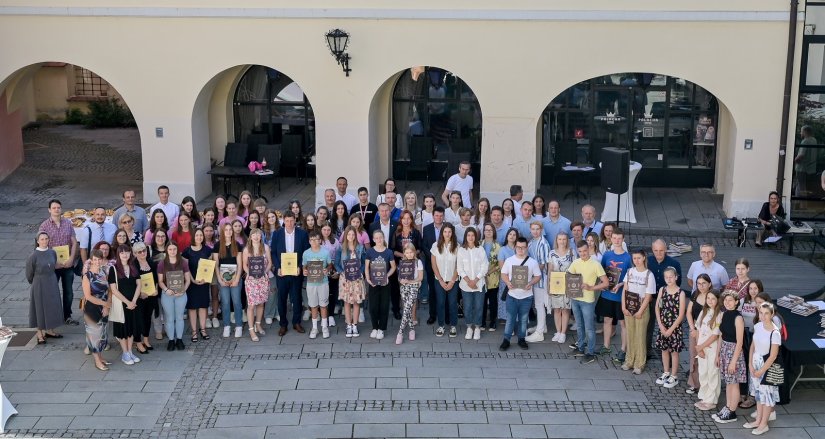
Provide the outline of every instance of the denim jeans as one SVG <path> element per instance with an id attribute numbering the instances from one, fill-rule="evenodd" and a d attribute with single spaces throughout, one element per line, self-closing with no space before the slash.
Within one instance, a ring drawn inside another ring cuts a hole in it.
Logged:
<path id="1" fill-rule="evenodd" d="M 485 297 L 485 292 L 470 292 L 462 290 L 465 323 L 468 325 L 474 325 L 481 326 L 483 304 Z"/>
<path id="2" fill-rule="evenodd" d="M 578 349 L 590 355 L 594 355 L 596 343 L 595 301 L 589 303 L 573 299 L 571 302 L 571 306 L 576 322 L 578 337 L 577 345 Z M 584 351 L 586 339 L 587 350 Z M 583 333 L 587 337 L 582 337 Z"/>
<path id="3" fill-rule="evenodd" d="M 514 330 L 517 330 L 517 335 L 519 340 L 525 339 L 526 335 L 529 312 L 533 303 L 533 296 L 522 299 L 517 299 L 509 295 L 506 299 L 507 319 L 504 334 L 504 340 L 509 340 L 513 334 Z M 516 327 L 517 322 L 518 326 Z"/>
<path id="4" fill-rule="evenodd" d="M 429 299 L 429 293 L 430 289 L 429 284 L 428 274 L 426 270 L 424 270 L 423 276 L 417 300 L 421 300 L 425 298 Z"/>
<path id="5" fill-rule="evenodd" d="M 457 281 L 449 291 L 445 291 L 440 282 L 435 281 L 435 290 L 437 310 L 437 320 L 439 326 L 445 326 L 445 302 L 449 308 L 449 324 L 456 327 L 458 318 L 458 306 L 457 299 L 458 283 Z"/>
<path id="6" fill-rule="evenodd" d="M 55 274 L 59 283 L 60 283 L 63 290 L 62 298 L 63 312 L 63 316 L 64 320 L 70 318 L 72 315 L 72 305 L 74 296 L 73 291 L 73 287 L 74 275 L 73 268 L 66 268 L 55 270 Z"/>
<path id="7" fill-rule="evenodd" d="M 161 300 L 163 307 L 165 322 L 165 328 L 167 335 L 170 340 L 182 339 L 184 330 L 184 322 L 183 318 L 186 311 L 187 296 L 186 294 L 176 297 L 165 293 L 161 293 Z"/>
<path id="8" fill-rule="evenodd" d="M 243 308 L 241 300 L 241 291 L 242 287 L 240 281 L 237 286 L 232 287 L 228 286 L 219 286 L 221 307 L 222 314 L 223 326 L 230 326 L 230 300 L 234 307 L 235 320 L 236 326 L 241 327 L 243 326 Z"/>

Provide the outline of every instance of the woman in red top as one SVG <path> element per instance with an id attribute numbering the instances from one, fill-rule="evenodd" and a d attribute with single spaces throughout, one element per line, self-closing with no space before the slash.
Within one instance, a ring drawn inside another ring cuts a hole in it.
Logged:
<path id="1" fill-rule="evenodd" d="M 178 217 L 175 225 L 172 230 L 171 237 L 172 241 L 176 243 L 180 253 L 181 253 L 191 246 L 192 238 L 192 230 L 190 226 L 191 222 L 191 217 L 185 213 L 181 213 Z"/>

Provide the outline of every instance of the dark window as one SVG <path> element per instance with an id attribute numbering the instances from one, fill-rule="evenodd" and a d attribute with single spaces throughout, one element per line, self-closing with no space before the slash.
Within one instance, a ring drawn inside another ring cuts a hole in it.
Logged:
<path id="1" fill-rule="evenodd" d="M 109 97 L 109 83 L 90 70 L 78 66 L 74 66 L 74 96 L 79 97 Z"/>

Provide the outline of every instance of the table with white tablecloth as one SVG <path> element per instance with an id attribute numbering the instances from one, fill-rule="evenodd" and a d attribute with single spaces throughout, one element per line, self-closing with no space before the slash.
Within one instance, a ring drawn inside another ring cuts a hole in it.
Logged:
<path id="1" fill-rule="evenodd" d="M 601 218 L 601 222 L 613 222 L 617 221 L 617 210 L 618 212 L 618 221 L 632 223 L 636 223 L 635 211 L 633 200 L 633 189 L 635 180 L 642 167 L 639 162 L 631 161 L 629 168 L 628 191 L 621 194 L 606 193 L 605 198 L 605 204 Z"/>
<path id="2" fill-rule="evenodd" d="M 2 389 L 2 385 L 0 385 L 0 408 L 0 433 L 5 433 L 5 424 L 10 417 L 18 413 L 14 407 L 5 395 Z M 12 338 L 12 335 L 7 335 L 0 338 L 0 365 L 2 365 L 2 360 L 6 350 Z M 0 320 L 0 326 L 2 326 L 2 322 Z"/>

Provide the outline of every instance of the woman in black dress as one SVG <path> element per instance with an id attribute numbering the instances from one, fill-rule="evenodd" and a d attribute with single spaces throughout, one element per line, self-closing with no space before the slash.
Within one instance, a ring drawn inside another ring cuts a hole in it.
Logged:
<path id="1" fill-rule="evenodd" d="M 197 281 L 198 266 L 201 259 L 211 260 L 213 251 L 214 250 L 205 243 L 205 235 L 202 228 L 198 228 L 194 232 L 191 246 L 183 252 L 183 256 L 188 262 L 190 274 L 194 273 L 192 280 L 187 290 L 187 299 L 186 308 L 188 311 L 190 327 L 192 335 L 190 340 L 195 344 L 198 340 L 198 322 L 200 322 L 200 337 L 207 341 L 210 338 L 206 330 L 207 312 L 211 296 L 210 292 L 211 288 L 211 277 L 209 281 Z M 257 215 L 257 212 L 251 212 L 250 217 Z"/>
<path id="2" fill-rule="evenodd" d="M 139 276 L 151 275 L 154 290 L 145 288 L 145 283 L 138 300 L 141 337 L 135 344 L 137 352 L 144 355 L 153 349 L 149 337 L 152 325 L 152 321 L 153 317 L 159 317 L 160 307 L 157 292 L 158 275 L 157 274 L 157 265 L 149 256 L 147 247 L 143 242 L 134 243 L 133 252 Z"/>
<path id="3" fill-rule="evenodd" d="M 784 219 L 786 217 L 786 213 L 780 202 L 779 194 L 775 191 L 771 191 L 769 194 L 769 201 L 764 203 L 763 204 L 758 217 L 759 222 L 764 226 L 764 230 L 757 231 L 755 246 L 761 247 L 763 239 L 774 234 L 771 224 L 772 217 L 776 216 Z"/>
<path id="4" fill-rule="evenodd" d="M 139 358 L 132 353 L 134 338 L 142 339 L 142 332 L 140 328 L 141 319 L 139 317 L 141 312 L 138 308 L 138 300 L 141 290 L 138 269 L 132 258 L 131 248 L 127 245 L 123 244 L 117 247 L 116 262 L 108 277 L 109 285 L 113 296 L 123 302 L 124 323 L 113 323 L 113 334 L 117 338 L 122 350 L 121 361 L 128 366 L 140 362 Z"/>
<path id="5" fill-rule="evenodd" d="M 54 274 L 57 257 L 55 251 L 49 248 L 49 237 L 47 233 L 41 231 L 36 238 L 37 246 L 34 253 L 29 258 L 26 265 L 26 277 L 31 286 L 29 322 L 30 327 L 37 328 L 36 335 L 38 344 L 46 343 L 46 337 L 57 338 L 64 337 L 53 330 L 63 325 L 62 302 L 57 280 Z"/>

